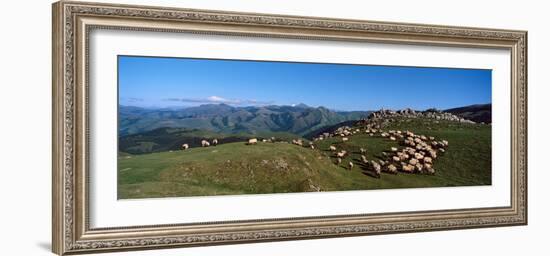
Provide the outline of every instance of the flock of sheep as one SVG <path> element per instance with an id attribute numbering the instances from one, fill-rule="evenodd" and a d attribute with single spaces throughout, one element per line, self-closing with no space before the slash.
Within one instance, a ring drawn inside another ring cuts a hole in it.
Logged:
<path id="1" fill-rule="evenodd" d="M 388 150 L 383 152 L 379 160 L 367 160 L 367 150 L 360 147 L 360 162 L 367 168 L 373 171 L 376 177 L 380 177 L 382 172 L 397 174 L 399 171 L 409 173 L 436 174 L 432 164 L 438 155 L 444 153 L 449 144 L 446 140 L 437 140 L 433 137 L 415 134 L 409 131 L 392 130 L 388 131 L 368 127 L 363 131 L 373 137 L 376 134 L 384 138 L 394 141 L 398 140 L 402 148 L 392 147 Z M 359 129 L 352 129 L 348 127 L 341 127 L 331 134 L 323 134 L 314 140 L 322 140 L 328 137 L 333 137 L 337 136 L 341 137 L 343 143 L 349 141 L 351 136 L 362 131 Z M 334 144 L 329 146 L 329 150 L 333 152 L 336 159 L 336 164 L 340 165 L 345 157 L 350 154 L 344 149 L 339 150 L 337 145 Z M 346 166 L 351 170 L 355 164 L 350 160 Z"/>
<path id="2" fill-rule="evenodd" d="M 391 130 L 385 131 L 376 126 L 367 125 L 363 133 L 373 136 L 378 135 L 393 141 L 398 141 L 402 148 L 392 147 L 388 150 L 382 152 L 382 156 L 378 156 L 379 160 L 367 160 L 367 150 L 363 148 L 359 148 L 360 158 L 360 162 L 374 173 L 378 179 L 383 171 L 392 174 L 397 174 L 399 171 L 407 173 L 412 173 L 435 174 L 435 170 L 433 164 L 438 155 L 444 153 L 449 144 L 446 140 L 437 141 L 434 137 L 416 134 L 410 131 Z M 361 133 L 361 129 L 357 128 L 353 129 L 347 126 L 342 126 L 332 133 L 324 133 L 312 141 L 306 143 L 301 139 L 293 139 L 291 143 L 298 146 L 316 149 L 314 141 L 318 141 L 332 137 L 341 137 L 342 143 L 349 142 L 351 137 L 356 134 Z M 331 144 L 328 149 L 333 155 L 336 160 L 335 164 L 341 165 L 344 158 L 350 153 L 343 149 L 338 149 L 339 144 Z M 204 138 L 201 142 L 201 147 L 217 146 L 218 140 L 214 139 L 210 142 Z M 251 138 L 244 144 L 249 145 L 254 145 L 260 141 L 256 138 Z M 267 139 L 262 139 L 261 142 L 275 142 L 275 137 Z M 349 160 L 347 167 L 351 170 L 354 166 L 353 162 Z M 189 149 L 189 144 L 182 144 L 182 150 Z"/>
<path id="3" fill-rule="evenodd" d="M 335 160 L 335 164 L 340 166 L 345 158 L 351 154 L 343 149 L 350 147 L 343 146 L 342 150 L 337 147 L 345 144 L 350 141 L 353 135 L 360 133 L 366 134 L 370 136 L 378 136 L 393 141 L 397 141 L 401 147 L 392 147 L 378 155 L 376 160 L 368 160 L 367 155 L 367 150 L 363 148 L 359 148 L 360 158 L 359 163 L 366 169 L 372 171 L 375 177 L 380 178 L 382 172 L 393 174 L 400 172 L 409 173 L 436 174 L 433 166 L 434 162 L 440 154 L 444 153 L 449 144 L 447 140 L 436 140 L 434 137 L 416 134 L 410 131 L 393 130 L 383 131 L 384 123 L 379 122 L 380 120 L 387 121 L 390 119 L 384 117 L 396 116 L 417 117 L 421 114 L 424 115 L 436 115 L 442 119 L 455 120 L 454 116 L 443 113 L 420 113 L 407 109 L 395 112 L 394 111 L 382 110 L 374 113 L 368 118 L 357 124 L 362 126 L 362 129 L 345 126 L 340 127 L 331 133 L 326 132 L 313 139 L 313 141 L 305 141 L 301 139 L 293 139 L 290 143 L 302 147 L 308 147 L 312 149 L 316 149 L 317 144 L 314 143 L 333 137 L 337 137 L 341 138 L 341 143 L 332 143 L 328 148 Z M 276 138 L 272 137 L 267 139 L 263 139 L 251 138 L 244 144 L 249 145 L 254 145 L 260 142 L 276 142 Z M 216 146 L 218 142 L 217 138 L 210 141 L 204 139 L 200 142 L 202 147 Z M 353 162 L 349 161 L 346 166 L 351 170 L 354 166 Z M 182 150 L 189 150 L 189 144 L 182 144 Z"/>
<path id="4" fill-rule="evenodd" d="M 209 147 L 210 145 L 217 146 L 218 142 L 218 140 L 217 139 L 213 139 L 211 143 L 208 140 L 204 139 L 201 142 L 201 146 L 204 147 Z M 190 148 L 189 144 L 185 143 L 186 144 L 182 144 L 181 148 L 182 150 L 186 150 Z"/>
<path id="5" fill-rule="evenodd" d="M 219 142 L 218 139 L 213 139 L 210 143 L 207 139 L 203 139 L 202 141 L 201 139 L 201 147 L 217 146 Z M 250 138 L 246 143 L 246 145 L 253 145 L 258 143 L 258 139 L 256 138 Z M 187 143 L 183 144 L 182 143 L 181 148 L 182 150 L 186 150 L 190 148 L 190 145 Z M 274 142 L 276 138 L 272 137 L 268 139 L 263 139 L 260 141 L 265 142 Z"/>

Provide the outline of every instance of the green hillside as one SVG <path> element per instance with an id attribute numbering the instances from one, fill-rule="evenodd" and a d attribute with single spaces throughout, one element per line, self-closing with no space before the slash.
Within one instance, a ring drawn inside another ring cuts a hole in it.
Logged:
<path id="1" fill-rule="evenodd" d="M 367 149 L 367 159 L 376 159 L 383 158 L 382 152 L 387 151 L 392 147 L 402 148 L 397 142 L 364 133 L 354 134 L 346 143 L 337 137 L 315 142 L 316 149 L 281 142 L 275 143 L 259 143 L 255 145 L 247 145 L 243 142 L 233 142 L 206 148 L 195 147 L 184 151 L 162 152 L 137 155 L 126 154 L 119 156 L 118 177 L 118 199 L 133 198 L 249 194 L 318 191 L 333 191 L 396 188 L 430 187 L 476 185 L 491 185 L 491 125 L 469 124 L 417 118 L 402 120 L 390 123 L 385 129 L 409 130 L 421 134 L 447 140 L 450 146 L 434 163 L 435 175 L 413 174 L 400 173 L 396 175 L 383 173 L 380 178 L 373 178 L 367 169 L 361 165 L 359 151 L 361 147 Z M 338 167 L 335 163 L 336 160 L 328 148 L 331 144 L 352 153 Z M 355 164 L 352 170 L 347 169 L 347 165 L 350 161 Z"/>

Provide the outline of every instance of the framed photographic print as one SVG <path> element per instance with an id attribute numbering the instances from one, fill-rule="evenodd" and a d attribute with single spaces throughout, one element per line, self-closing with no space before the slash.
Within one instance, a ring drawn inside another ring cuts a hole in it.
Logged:
<path id="1" fill-rule="evenodd" d="M 245 13 L 61 1 L 53 4 L 53 252 L 62 254 L 206 245 L 488 227 L 527 224 L 527 32 L 520 31 Z"/>

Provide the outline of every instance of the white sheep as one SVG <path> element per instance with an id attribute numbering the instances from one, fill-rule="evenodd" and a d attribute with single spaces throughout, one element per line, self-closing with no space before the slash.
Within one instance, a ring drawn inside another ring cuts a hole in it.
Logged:
<path id="1" fill-rule="evenodd" d="M 332 144 L 329 148 L 330 151 L 335 151 L 338 149 L 334 146 Z"/>
<path id="2" fill-rule="evenodd" d="M 432 158 L 430 157 L 424 157 L 424 160 L 423 158 L 424 163 L 431 164 L 432 162 Z"/>
<path id="3" fill-rule="evenodd" d="M 371 164 L 374 170 L 379 177 L 381 173 L 381 165 L 378 163 L 374 161 L 371 161 Z"/>
<path id="4" fill-rule="evenodd" d="M 397 173 L 397 167 L 392 164 L 391 164 L 387 166 L 387 170 L 388 172 L 393 174 Z"/>
<path id="5" fill-rule="evenodd" d="M 189 149 L 189 145 L 186 143 L 187 144 L 183 144 L 181 148 L 183 149 L 181 150 L 185 150 Z"/>
<path id="6" fill-rule="evenodd" d="M 365 155 L 361 155 L 361 159 L 363 163 L 367 164 L 368 162 L 368 161 Z"/>
<path id="7" fill-rule="evenodd" d="M 213 146 L 217 146 L 218 142 L 218 140 L 217 139 L 213 139 L 212 144 Z"/>
<path id="8" fill-rule="evenodd" d="M 250 138 L 252 139 L 248 139 L 247 145 L 252 145 L 257 144 L 258 140 L 255 138 Z"/>
<path id="9" fill-rule="evenodd" d="M 336 153 L 337 157 L 341 158 L 345 157 L 345 156 L 347 153 L 347 151 L 343 150 L 340 152 Z"/>
<path id="10" fill-rule="evenodd" d="M 201 142 L 201 146 L 204 147 L 209 147 L 210 145 L 210 143 L 206 140 L 202 140 Z"/>
<path id="11" fill-rule="evenodd" d="M 415 167 L 414 166 L 409 164 L 410 165 L 403 165 L 402 168 L 403 171 L 406 172 L 412 173 L 413 172 Z"/>

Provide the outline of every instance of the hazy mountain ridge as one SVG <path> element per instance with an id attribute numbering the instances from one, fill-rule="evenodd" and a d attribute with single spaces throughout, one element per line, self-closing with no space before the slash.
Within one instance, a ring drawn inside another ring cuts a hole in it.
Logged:
<path id="1" fill-rule="evenodd" d="M 478 123 L 492 123 L 492 103 L 486 104 L 478 104 L 461 107 L 444 110 L 444 112 L 447 112 Z"/>
<path id="2" fill-rule="evenodd" d="M 164 127 L 198 129 L 227 133 L 250 133 L 254 134 L 260 132 L 286 132 L 302 135 L 325 126 L 332 125 L 343 122 L 367 117 L 370 111 L 333 111 L 323 107 L 311 107 L 304 104 L 293 106 L 280 106 L 276 105 L 257 107 L 253 106 L 243 107 L 235 107 L 224 104 L 208 104 L 200 106 L 178 109 L 150 109 L 128 106 L 119 106 L 119 128 L 120 136 L 145 132 Z"/>

